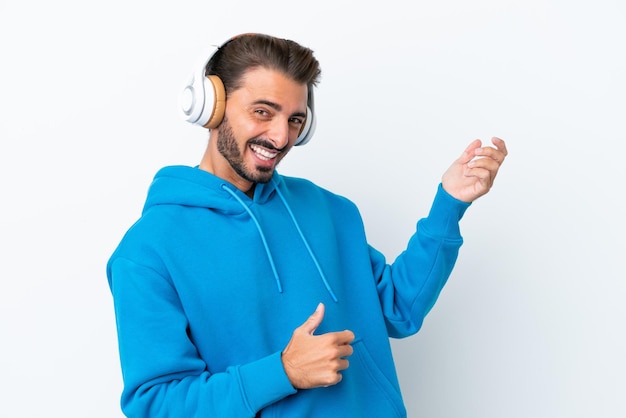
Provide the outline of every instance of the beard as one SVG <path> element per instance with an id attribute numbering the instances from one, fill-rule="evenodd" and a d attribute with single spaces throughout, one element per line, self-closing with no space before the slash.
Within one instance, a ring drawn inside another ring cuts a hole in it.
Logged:
<path id="1" fill-rule="evenodd" d="M 243 155 L 243 151 L 240 149 L 231 126 L 227 118 L 224 118 L 219 129 L 217 139 L 217 147 L 218 151 L 228 162 L 233 169 L 240 177 L 249 182 L 256 183 L 266 183 L 270 181 L 275 168 L 262 166 L 248 167 L 244 161 Z M 245 146 L 254 143 L 272 150 L 277 150 L 269 142 L 258 138 L 254 138 L 246 142 Z"/>

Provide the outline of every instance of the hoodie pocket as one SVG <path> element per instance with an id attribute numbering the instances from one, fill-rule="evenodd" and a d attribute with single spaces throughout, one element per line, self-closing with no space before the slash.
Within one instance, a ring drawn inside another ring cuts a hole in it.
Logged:
<path id="1" fill-rule="evenodd" d="M 364 411 L 368 411 L 369 416 L 390 416 L 391 411 L 396 413 L 392 416 L 402 417 L 406 417 L 406 410 L 401 395 L 394 384 L 392 384 L 379 367 L 362 340 L 353 341 L 353 354 L 350 359 L 350 378 L 355 380 L 364 390 L 365 397 L 359 401 Z M 377 413 L 383 413 L 386 415 L 377 415 Z"/>

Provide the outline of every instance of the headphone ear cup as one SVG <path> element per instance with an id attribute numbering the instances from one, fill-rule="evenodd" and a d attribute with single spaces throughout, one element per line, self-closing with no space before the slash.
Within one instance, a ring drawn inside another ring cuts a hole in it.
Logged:
<path id="1" fill-rule="evenodd" d="M 305 122 L 297 139 L 294 145 L 297 146 L 303 145 L 309 142 L 312 137 L 315 130 L 316 124 L 316 120 L 315 115 L 311 107 L 307 105 L 307 116 Z"/>
<path id="2" fill-rule="evenodd" d="M 205 88 L 204 87 L 206 97 L 204 109 L 198 123 L 204 127 L 210 129 L 216 128 L 221 122 L 224 116 L 226 103 L 226 94 L 224 85 L 221 79 L 215 75 L 207 75 L 204 80 Z"/>
<path id="3" fill-rule="evenodd" d="M 201 74 L 194 74 L 179 95 L 179 104 L 182 114 L 186 121 L 193 124 L 197 124 L 199 119 L 202 115 L 202 112 L 205 106 L 206 96 L 204 90 L 205 88 L 203 80 L 204 76 Z"/>

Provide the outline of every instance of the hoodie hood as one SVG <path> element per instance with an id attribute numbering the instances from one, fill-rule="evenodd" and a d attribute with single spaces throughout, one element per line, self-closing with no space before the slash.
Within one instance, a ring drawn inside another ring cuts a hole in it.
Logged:
<path id="1" fill-rule="evenodd" d="M 160 169 L 156 174 L 150 186 L 143 210 L 144 213 L 155 205 L 178 205 L 205 208 L 228 214 L 240 214 L 246 210 L 238 200 L 225 190 L 226 187 L 244 200 L 249 198 L 232 184 L 216 176 L 197 167 L 179 166 L 171 166 Z M 273 197 L 276 188 L 282 181 L 281 176 L 275 171 L 271 181 L 267 183 L 258 183 L 255 188 L 255 192 L 252 201 L 256 203 L 263 204 Z"/>

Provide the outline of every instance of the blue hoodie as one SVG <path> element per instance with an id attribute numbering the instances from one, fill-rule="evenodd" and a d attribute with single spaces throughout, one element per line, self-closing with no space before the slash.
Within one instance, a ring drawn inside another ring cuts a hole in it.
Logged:
<path id="1" fill-rule="evenodd" d="M 128 417 L 359 417 L 406 417 L 388 337 L 401 338 L 417 332 L 453 269 L 462 241 L 458 223 L 469 204 L 454 199 L 439 186 L 429 216 L 419 221 L 405 251 L 391 264 L 367 242 L 362 219 L 354 203 L 302 179 L 280 176 L 276 171 L 268 184 L 257 184 L 251 199 L 231 184 L 196 167 L 176 166 L 161 168 L 151 184 L 141 218 L 129 229 L 107 263 L 107 275 L 113 297 L 124 386 L 120 405 Z M 349 329 L 354 332 L 353 352 L 341 383 L 328 387 L 297 391 L 289 382 L 281 362 L 281 354 L 295 329 L 304 323 L 321 301 L 327 309 L 316 334 Z"/>

